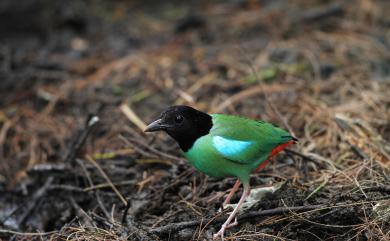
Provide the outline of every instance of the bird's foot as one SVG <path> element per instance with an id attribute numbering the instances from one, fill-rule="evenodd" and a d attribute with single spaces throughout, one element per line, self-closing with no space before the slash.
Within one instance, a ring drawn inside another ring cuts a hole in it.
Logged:
<path id="1" fill-rule="evenodd" d="M 215 240 L 219 237 L 221 237 L 221 240 L 224 241 L 224 233 L 228 225 L 225 224 L 227 223 L 224 223 L 221 228 L 217 233 L 213 235 L 213 240 Z"/>
<path id="2" fill-rule="evenodd" d="M 220 230 L 217 233 L 213 235 L 213 240 L 217 239 L 220 235 L 222 241 L 224 240 L 224 233 L 226 229 L 239 225 L 238 224 L 237 218 L 235 218 L 234 222 L 230 223 L 229 224 L 225 222 L 222 226 Z"/>

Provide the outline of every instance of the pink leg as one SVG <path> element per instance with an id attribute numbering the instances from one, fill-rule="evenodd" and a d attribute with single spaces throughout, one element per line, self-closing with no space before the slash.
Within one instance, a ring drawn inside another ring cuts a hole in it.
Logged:
<path id="1" fill-rule="evenodd" d="M 224 233 L 226 229 L 229 225 L 233 219 L 236 215 L 240 207 L 243 203 L 249 194 L 250 193 L 250 189 L 249 184 L 245 183 L 244 184 L 244 190 L 242 195 L 237 205 L 233 211 L 229 216 L 228 218 L 222 226 L 220 230 L 215 234 L 214 233 L 213 239 L 217 239 L 219 235 L 221 237 L 222 241 L 224 240 Z"/>
<path id="2" fill-rule="evenodd" d="M 240 180 L 238 179 L 232 188 L 230 192 L 226 198 L 222 205 L 222 209 L 228 204 L 229 204 L 232 197 L 239 187 L 240 185 Z"/>
<path id="3" fill-rule="evenodd" d="M 238 225 L 237 217 L 236 216 L 234 221 L 235 222 L 233 222 L 229 224 L 228 224 L 226 228 L 228 229 L 229 228 L 234 227 Z"/>

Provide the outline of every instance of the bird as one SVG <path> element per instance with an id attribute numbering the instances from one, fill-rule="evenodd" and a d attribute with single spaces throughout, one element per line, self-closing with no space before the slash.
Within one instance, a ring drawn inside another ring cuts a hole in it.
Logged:
<path id="1" fill-rule="evenodd" d="M 224 241 L 224 234 L 226 229 L 238 224 L 236 216 L 240 207 L 244 202 L 250 193 L 250 174 L 258 171 L 264 168 L 271 158 L 291 144 L 295 144 L 298 140 L 288 132 L 270 123 L 260 120 L 255 120 L 240 116 L 221 114 L 208 114 L 189 106 L 181 105 L 167 107 L 158 118 L 146 127 L 145 132 L 164 131 L 177 142 L 182 152 L 191 165 L 192 165 L 199 171 L 209 176 L 222 178 L 229 177 L 237 177 L 238 179 L 223 203 L 222 208 L 229 203 L 232 197 L 239 187 L 242 182 L 243 186 L 243 193 L 238 203 L 218 232 L 212 236 L 214 240 L 220 237 Z"/>

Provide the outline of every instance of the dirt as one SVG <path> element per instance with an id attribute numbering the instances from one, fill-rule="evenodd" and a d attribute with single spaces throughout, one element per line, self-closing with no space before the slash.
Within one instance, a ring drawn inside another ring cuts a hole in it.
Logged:
<path id="1" fill-rule="evenodd" d="M 59 1 L 32 0 L 28 1 L 2 1 L 0 9 L 0 137 L 0 240 L 210 240 L 226 217 L 218 211 L 228 191 L 234 184 L 235 178 L 217 179 L 200 174 L 183 159 L 176 144 L 165 135 L 146 135 L 142 130 L 142 125 L 151 121 L 167 106 L 175 104 L 191 105 L 208 112 L 236 114 L 269 121 L 292 131 L 299 140 L 299 144 L 276 156 L 265 169 L 251 177 L 252 188 L 282 184 L 280 189 L 266 196 L 238 218 L 239 225 L 226 231 L 226 240 L 390 240 L 389 198 L 390 136 L 390 19 L 385 10 L 390 7 L 387 1 L 257 1 L 194 2 L 172 1 Z M 123 114 L 123 106 L 130 108 L 141 121 Z M 231 202 L 237 202 L 243 190 L 239 190 Z"/>

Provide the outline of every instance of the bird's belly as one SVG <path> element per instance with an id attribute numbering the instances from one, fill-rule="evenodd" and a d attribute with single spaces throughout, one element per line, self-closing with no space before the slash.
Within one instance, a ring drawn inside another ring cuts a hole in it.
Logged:
<path id="1" fill-rule="evenodd" d="M 193 147 L 184 154 L 190 163 L 198 170 L 210 176 L 217 177 L 226 177 L 233 176 L 238 177 L 242 179 L 248 177 L 251 171 L 250 166 L 236 163 L 229 160 L 225 158 L 218 152 L 207 138 L 202 138 L 195 142 Z"/>
<path id="2" fill-rule="evenodd" d="M 215 177 L 222 177 L 231 176 L 226 171 L 223 162 L 223 160 L 220 160 L 220 157 L 216 156 L 211 153 L 188 151 L 185 155 L 188 160 L 190 163 L 192 165 L 199 171 L 206 174 L 207 175 Z"/>

